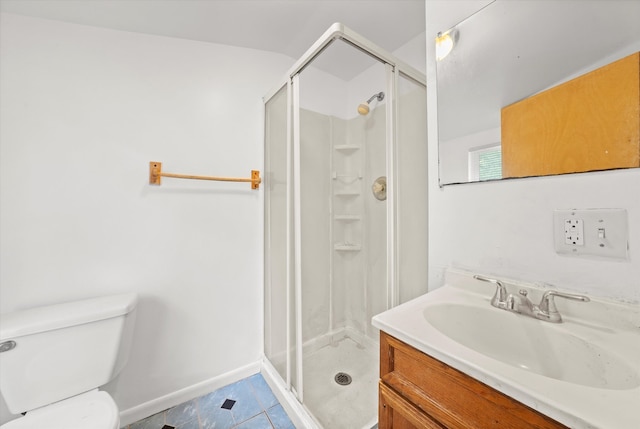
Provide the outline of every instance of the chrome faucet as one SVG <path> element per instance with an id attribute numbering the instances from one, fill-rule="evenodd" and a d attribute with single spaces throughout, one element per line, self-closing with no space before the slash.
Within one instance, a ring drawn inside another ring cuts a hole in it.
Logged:
<path id="1" fill-rule="evenodd" d="M 501 281 L 483 276 L 474 275 L 475 279 L 496 284 L 496 291 L 491 301 L 491 305 L 497 308 L 524 315 L 538 319 L 555 323 L 562 323 L 562 317 L 556 307 L 554 297 L 558 297 L 585 302 L 591 301 L 587 296 L 575 294 L 565 293 L 553 290 L 549 290 L 544 293 L 539 305 L 533 304 L 528 297 L 528 291 L 522 288 L 517 295 L 509 294 Z"/>
<path id="2" fill-rule="evenodd" d="M 583 302 L 589 302 L 590 300 L 587 296 L 560 292 L 552 290 L 549 290 L 544 293 L 538 308 L 540 314 L 537 317 L 544 320 L 555 323 L 562 323 L 562 318 L 556 307 L 554 298 L 555 296 L 567 299 L 580 301 Z"/>
<path id="3" fill-rule="evenodd" d="M 496 279 L 486 277 L 478 275 L 474 275 L 475 279 L 496 284 L 497 288 L 491 301 L 491 305 L 498 308 L 506 308 L 507 292 L 505 287 L 502 282 Z"/>

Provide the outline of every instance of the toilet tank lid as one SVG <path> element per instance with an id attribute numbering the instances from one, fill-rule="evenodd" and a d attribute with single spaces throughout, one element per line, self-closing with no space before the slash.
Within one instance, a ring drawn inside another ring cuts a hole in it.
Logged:
<path id="1" fill-rule="evenodd" d="M 0 342 L 24 336 L 91 322 L 117 317 L 133 311 L 137 304 L 137 294 L 133 293 L 120 294 L 38 307 L 7 313 L 0 315 Z"/>

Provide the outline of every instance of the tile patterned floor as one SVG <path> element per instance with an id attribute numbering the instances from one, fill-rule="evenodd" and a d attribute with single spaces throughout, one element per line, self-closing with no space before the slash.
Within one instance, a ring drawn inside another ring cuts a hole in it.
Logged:
<path id="1" fill-rule="evenodd" d="M 256 374 L 198 398 L 191 400 L 127 426 L 122 429 L 262 429 L 296 429 L 265 381 L 261 374 Z"/>

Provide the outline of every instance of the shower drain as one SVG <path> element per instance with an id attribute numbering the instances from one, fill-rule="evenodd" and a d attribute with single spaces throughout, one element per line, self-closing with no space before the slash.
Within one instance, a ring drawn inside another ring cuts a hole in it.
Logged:
<path id="1" fill-rule="evenodd" d="M 352 378 L 349 374 L 342 372 L 340 372 L 335 375 L 334 380 L 335 380 L 337 384 L 345 386 L 350 384 L 352 382 Z"/>

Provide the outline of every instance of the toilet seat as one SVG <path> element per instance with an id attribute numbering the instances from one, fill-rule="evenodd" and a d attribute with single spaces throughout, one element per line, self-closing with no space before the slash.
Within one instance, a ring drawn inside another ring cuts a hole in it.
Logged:
<path id="1" fill-rule="evenodd" d="M 119 419 L 118 408 L 109 394 L 102 391 L 94 390 L 29 412 L 24 416 L 0 426 L 1 429 L 33 429 L 37 428 L 58 429 L 119 429 Z"/>

